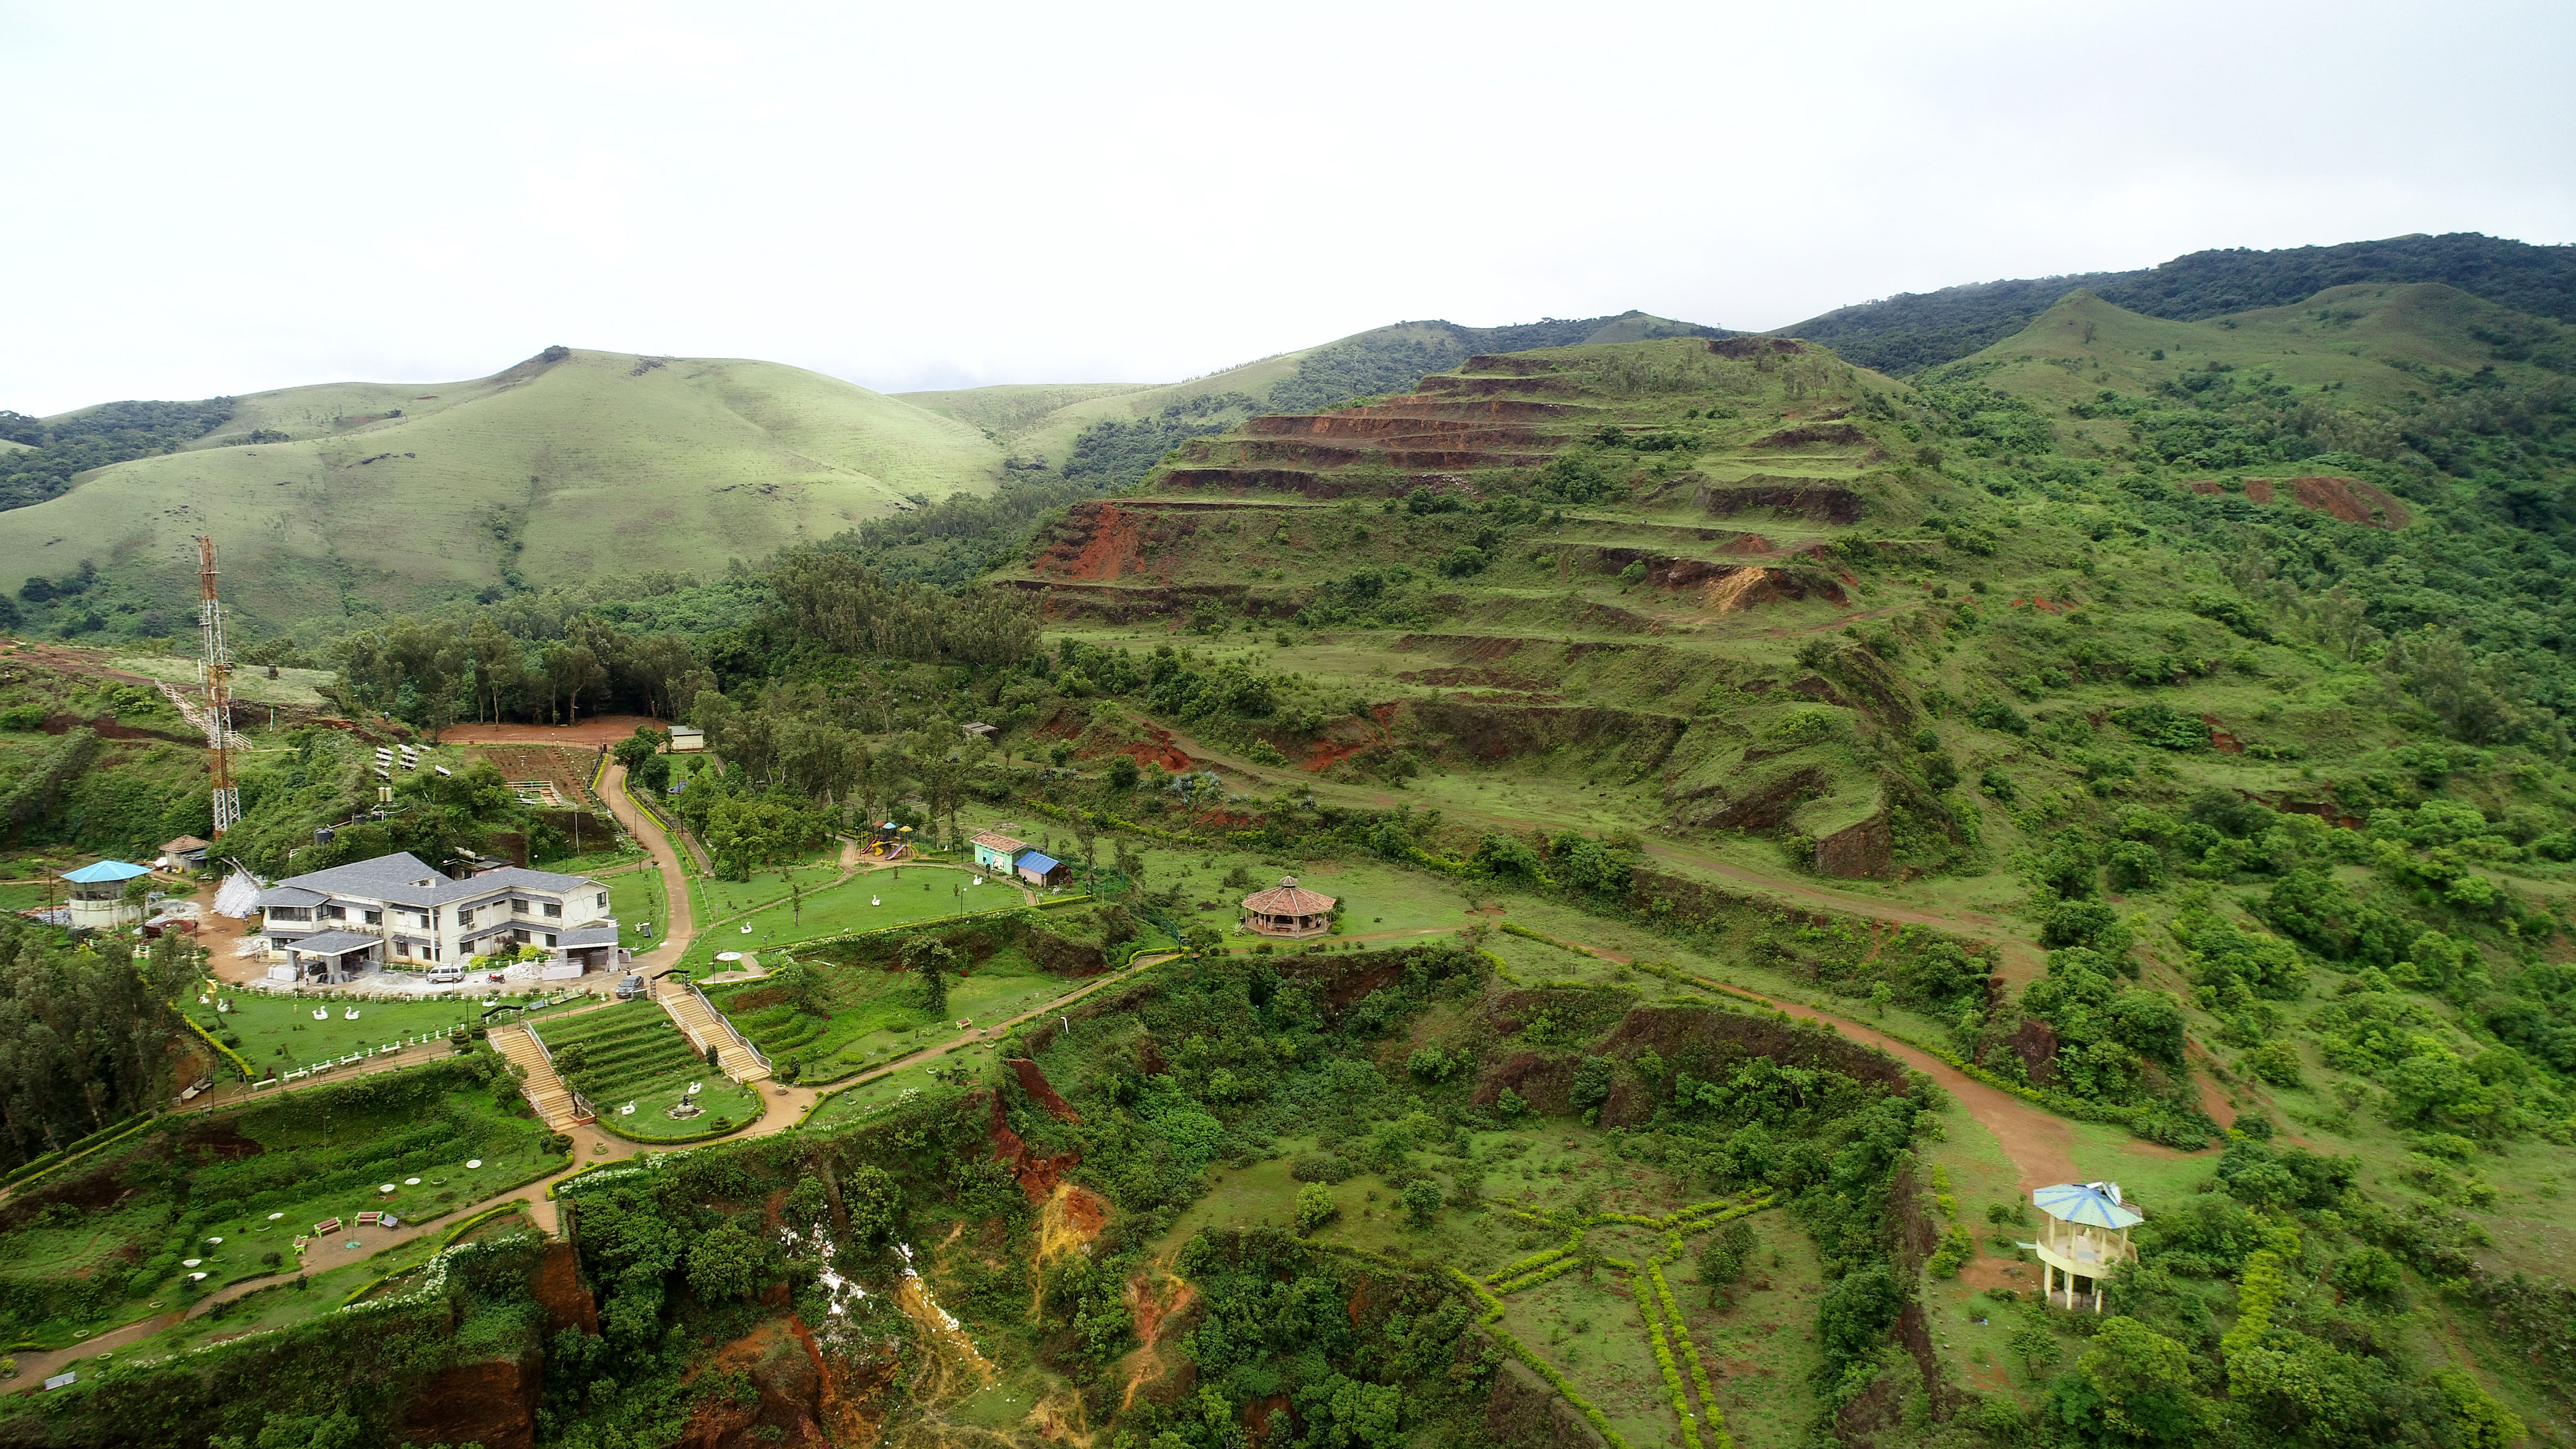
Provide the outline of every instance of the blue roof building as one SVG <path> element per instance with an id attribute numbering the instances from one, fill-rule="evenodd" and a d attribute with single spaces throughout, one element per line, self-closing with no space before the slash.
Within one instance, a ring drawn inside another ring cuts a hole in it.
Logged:
<path id="1" fill-rule="evenodd" d="M 144 915 L 141 903 L 126 903 L 122 897 L 128 881 L 150 875 L 147 867 L 110 858 L 62 874 L 67 887 L 69 923 L 76 929 L 111 930 L 140 923 Z"/>
<path id="2" fill-rule="evenodd" d="M 1051 886 L 1064 884 L 1070 877 L 1069 867 L 1040 851 L 1029 849 L 1022 852 L 1015 858 L 1014 871 L 1018 878 L 1032 885 Z"/>

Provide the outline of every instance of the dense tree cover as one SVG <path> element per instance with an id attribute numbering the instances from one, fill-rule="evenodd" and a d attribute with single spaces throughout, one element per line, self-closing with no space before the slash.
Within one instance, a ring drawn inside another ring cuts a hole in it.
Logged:
<path id="1" fill-rule="evenodd" d="M 2328 287 L 2364 282 L 2443 282 L 2525 313 L 2576 321 L 2576 247 L 2531 245 L 2472 232 L 2267 251 L 2228 249 L 2190 253 L 2150 269 L 1978 283 L 1888 298 L 1842 308 L 1779 330 L 1782 334 L 1825 342 L 1853 362 L 1901 377 L 1969 355 L 2015 333 L 2073 289 L 2088 288 L 2119 306 L 2151 316 L 2187 320 L 2296 303 Z"/>
<path id="2" fill-rule="evenodd" d="M 0 1149 L 11 1166 L 78 1140 L 157 1104 L 172 1091 L 169 1045 L 179 1023 L 171 1003 L 200 968 L 203 957 L 176 934 L 163 936 L 142 958 L 131 957 L 122 944 L 68 946 L 55 933 L 14 916 L 0 916 Z"/>
<path id="3" fill-rule="evenodd" d="M 195 402 L 117 401 L 47 420 L 0 410 L 0 438 L 31 446 L 0 452 L 0 508 L 23 507 L 62 494 L 80 473 L 130 459 L 174 451 L 219 427 L 231 418 L 236 403 L 228 397 Z"/>
<path id="4" fill-rule="evenodd" d="M 1225 433 L 1262 408 L 1259 401 L 1237 390 L 1191 397 L 1165 406 L 1160 412 L 1126 420 L 1108 417 L 1085 427 L 1077 435 L 1062 469 L 1063 479 L 1107 491 L 1138 483 L 1171 449 L 1191 439 Z"/>

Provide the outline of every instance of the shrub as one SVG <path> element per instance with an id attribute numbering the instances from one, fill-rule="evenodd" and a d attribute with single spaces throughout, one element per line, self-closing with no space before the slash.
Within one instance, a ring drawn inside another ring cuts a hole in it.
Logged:
<path id="1" fill-rule="evenodd" d="M 1309 1234 L 1339 1216 L 1339 1207 L 1331 1191 L 1321 1183 L 1310 1182 L 1301 1187 L 1297 1195 L 1295 1212 L 1297 1229 L 1302 1234 Z"/>

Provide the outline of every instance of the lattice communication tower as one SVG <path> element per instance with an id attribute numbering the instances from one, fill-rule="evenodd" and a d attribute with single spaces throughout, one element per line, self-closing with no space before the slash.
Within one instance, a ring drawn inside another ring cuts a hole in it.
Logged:
<path id="1" fill-rule="evenodd" d="M 230 678 L 232 663 L 222 628 L 222 607 L 218 599 L 215 543 L 209 535 L 196 537 L 200 552 L 202 657 L 200 665 L 206 712 L 205 731 L 209 739 L 213 837 L 220 838 L 238 822 L 240 815 L 239 793 L 233 777 Z"/>

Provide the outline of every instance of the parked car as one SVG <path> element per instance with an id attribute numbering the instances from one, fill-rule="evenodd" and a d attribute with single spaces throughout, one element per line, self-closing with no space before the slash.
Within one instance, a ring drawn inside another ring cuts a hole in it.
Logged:
<path id="1" fill-rule="evenodd" d="M 640 974 L 629 974 L 621 980 L 616 990 L 617 997 L 622 1000 L 635 998 L 644 994 L 646 989 L 645 978 Z"/>

